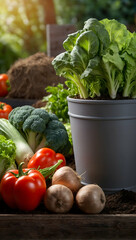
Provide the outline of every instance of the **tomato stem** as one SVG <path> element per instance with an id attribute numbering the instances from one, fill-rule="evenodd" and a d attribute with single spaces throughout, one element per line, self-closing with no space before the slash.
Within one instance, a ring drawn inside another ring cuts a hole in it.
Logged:
<path id="1" fill-rule="evenodd" d="M 0 105 L 0 109 L 4 110 L 2 109 L 4 109 L 4 105 L 6 104 L 2 103 Z"/>
<path id="2" fill-rule="evenodd" d="M 57 168 L 63 161 L 64 160 L 59 159 L 61 160 L 57 160 L 59 161 L 55 164 L 53 166 L 42 169 L 37 170 L 45 177 L 43 178 L 49 177 L 47 178 L 51 178 Z"/>
<path id="3" fill-rule="evenodd" d="M 18 169 L 19 177 L 23 176 L 24 175 L 28 175 L 28 171 L 27 170 L 27 174 L 23 172 L 22 167 L 24 163 L 25 162 L 21 162 L 19 165 Z"/>
<path id="4" fill-rule="evenodd" d="M 48 178 L 50 179 L 54 173 L 57 168 L 63 161 L 61 158 L 57 163 L 50 167 L 45 168 L 41 169 L 37 168 L 39 169 L 36 169 L 37 171 L 41 173 L 44 177 L 44 178 Z M 11 171 L 9 172 L 12 173 L 16 178 L 20 178 L 19 177 L 28 175 L 28 172 L 34 168 L 27 169 L 29 170 L 25 172 L 23 172 L 22 167 L 24 163 L 25 162 L 21 162 L 18 167 L 18 174 L 16 174 Z"/>
<path id="5" fill-rule="evenodd" d="M 23 172 L 22 167 L 24 163 L 25 162 L 21 162 L 19 165 L 18 170 L 18 174 L 16 174 L 11 171 L 9 172 L 12 173 L 16 178 L 20 178 L 19 177 L 28 175 L 28 172 L 32 169 L 27 170 L 29 171 Z"/>

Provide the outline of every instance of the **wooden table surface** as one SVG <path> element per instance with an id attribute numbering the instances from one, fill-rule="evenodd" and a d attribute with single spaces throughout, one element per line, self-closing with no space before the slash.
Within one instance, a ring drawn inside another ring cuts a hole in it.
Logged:
<path id="1" fill-rule="evenodd" d="M 132 239 L 136 239 L 136 214 L 118 214 L 114 215 L 104 214 L 93 215 L 79 214 L 22 214 L 0 214 L 0 239 L 3 240 L 9 239 L 16 240 L 25 240 L 32 239 L 37 240 L 44 239 L 53 239 L 57 240 L 62 239 L 67 239 L 71 240 L 76 239 L 80 240 L 81 239 L 104 239 L 102 240 L 110 239 L 114 240 L 119 239 L 127 240 Z"/>

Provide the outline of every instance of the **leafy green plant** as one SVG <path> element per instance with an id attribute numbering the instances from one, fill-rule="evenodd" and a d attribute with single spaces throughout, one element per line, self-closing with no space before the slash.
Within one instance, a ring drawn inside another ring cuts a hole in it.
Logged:
<path id="1" fill-rule="evenodd" d="M 63 122 L 67 122 L 69 120 L 68 113 L 68 108 L 67 97 L 69 94 L 69 93 L 68 89 L 64 88 L 64 85 L 60 83 L 55 87 L 51 86 L 46 87 L 45 89 L 47 93 L 51 93 L 50 94 L 44 97 L 43 100 L 43 101 L 47 101 L 45 108 L 48 112 L 51 112 L 57 115 L 58 118 Z"/>
<path id="2" fill-rule="evenodd" d="M 125 97 L 136 98 L 136 33 L 132 33 L 127 30 L 126 26 L 113 19 L 114 20 L 105 19 L 98 21 L 97 19 L 91 18 L 86 21 L 84 25 L 83 29 L 71 34 L 69 34 L 67 39 L 63 42 L 63 46 L 66 51 L 60 54 L 54 59 L 52 63 L 55 69 L 57 74 L 64 77 L 75 85 L 81 98 L 107 97 L 114 99 L 119 95 L 119 97 Z"/>
<path id="3" fill-rule="evenodd" d="M 72 83 L 68 81 L 67 80 L 66 84 L 68 88 L 64 88 L 64 84 L 59 83 L 57 86 L 53 87 L 54 86 L 47 86 L 49 87 L 45 88 L 46 92 L 50 93 L 49 95 L 44 97 L 43 100 L 47 102 L 44 108 L 46 110 L 51 113 L 56 114 L 60 121 L 62 121 L 67 131 L 70 143 L 71 143 L 71 146 L 73 146 L 72 140 L 71 129 L 70 120 L 68 114 L 68 105 L 67 96 L 72 95 L 78 92 L 76 87 L 74 87 Z M 71 153 L 73 151 L 72 149 Z"/>

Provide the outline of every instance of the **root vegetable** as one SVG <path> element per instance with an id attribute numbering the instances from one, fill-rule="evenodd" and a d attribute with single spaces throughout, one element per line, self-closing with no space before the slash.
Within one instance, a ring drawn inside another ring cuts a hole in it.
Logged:
<path id="1" fill-rule="evenodd" d="M 44 203 L 46 208 L 50 211 L 56 213 L 66 213 L 72 208 L 74 201 L 74 199 L 73 194 L 71 190 L 65 186 L 64 185 L 56 184 L 57 185 L 53 185 L 48 188 L 44 197 Z"/>
<path id="2" fill-rule="evenodd" d="M 53 176 L 52 181 L 52 185 L 56 184 L 60 184 L 65 186 L 69 188 L 73 193 L 75 193 L 80 189 L 81 185 L 80 176 L 78 176 L 78 174 L 71 168 L 67 166 L 65 166 L 61 168 L 56 171 Z"/>
<path id="3" fill-rule="evenodd" d="M 106 199 L 105 195 L 102 189 L 102 188 L 95 184 L 90 184 L 83 187 L 77 192 L 76 197 L 76 202 L 81 211 L 85 212 L 86 213 L 94 213 L 92 214 L 100 213 L 103 209 L 105 205 Z"/>

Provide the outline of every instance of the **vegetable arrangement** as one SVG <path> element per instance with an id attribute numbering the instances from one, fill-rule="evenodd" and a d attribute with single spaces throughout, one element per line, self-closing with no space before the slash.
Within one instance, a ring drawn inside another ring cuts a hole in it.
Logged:
<path id="1" fill-rule="evenodd" d="M 52 63 L 55 69 L 57 74 L 66 78 L 69 83 L 69 88 L 76 92 L 72 95 L 79 93 L 80 98 L 97 97 L 116 99 L 117 97 L 124 98 L 136 98 L 136 32 L 132 33 L 127 30 L 126 26 L 113 19 L 114 20 L 104 19 L 100 21 L 93 18 L 89 18 L 85 23 L 83 29 L 71 34 L 69 34 L 67 39 L 63 42 L 63 46 L 66 51 L 60 54 L 54 59 Z"/>
<path id="2" fill-rule="evenodd" d="M 43 201 L 46 209 L 51 212 L 58 213 L 65 213 L 69 212 L 75 203 L 82 212 L 87 213 L 98 213 L 102 211 L 105 205 L 106 200 L 105 195 L 102 189 L 98 185 L 92 184 L 82 187 L 79 176 L 77 174 L 73 169 L 67 166 L 60 167 L 64 160 L 58 160 L 58 162 L 50 167 L 42 168 L 44 169 L 26 168 L 22 169 L 23 161 L 19 166 L 18 170 L 16 169 L 10 170 L 6 172 L 2 178 L 0 186 L 0 193 L 5 203 L 11 208 L 15 209 L 19 209 L 23 211 L 31 211 L 38 207 L 39 204 Z M 52 176 L 52 185 L 47 188 L 46 179 Z M 44 158 L 45 164 L 47 159 Z M 39 164 L 39 160 L 37 157 L 37 161 Z"/>
<path id="3" fill-rule="evenodd" d="M 19 209 L 23 211 L 33 211 L 43 201 L 46 209 L 52 212 L 59 213 L 67 213 L 72 208 L 75 202 L 79 208 L 82 212 L 89 213 L 99 213 L 104 208 L 106 200 L 104 194 L 102 190 L 99 186 L 95 185 L 88 186 L 88 191 L 83 191 L 83 195 L 81 190 L 85 188 L 81 184 L 81 179 L 74 170 L 66 165 L 66 160 L 64 156 L 60 153 L 55 153 L 55 151 L 49 148 L 42 148 L 37 151 L 25 164 L 21 160 L 21 154 L 20 156 L 20 160 L 18 163 L 18 170 L 15 162 L 16 160 L 16 152 L 22 149 L 21 141 L 25 141 L 17 130 L 10 124 L 8 120 L 4 119 L 0 119 L 1 123 L 6 123 L 9 128 L 7 131 L 11 128 L 11 136 L 15 129 L 15 138 L 17 137 L 18 140 L 16 140 L 18 143 L 20 137 L 20 149 L 15 141 L 14 144 L 13 140 L 9 139 L 2 135 L 0 135 L 0 167 L 1 173 L 0 194 L 5 203 L 11 208 Z M 51 186 L 47 187 L 46 181 L 51 179 Z M 25 145 L 29 146 L 26 142 L 23 142 L 25 149 Z M 22 166 L 26 166 L 27 162 L 27 168 L 22 168 Z"/>
<path id="4" fill-rule="evenodd" d="M 56 170 L 66 165 L 66 161 L 65 157 L 62 153 L 63 151 L 68 153 L 69 148 L 70 144 L 68 138 L 67 132 L 63 124 L 60 122 L 55 114 L 48 114 L 48 112 L 43 109 L 36 109 L 30 106 L 24 106 L 22 107 L 18 107 L 13 109 L 10 114 L 8 119 L 0 118 L 0 176 L 1 180 L 0 187 L 0 194 L 7 205 L 12 208 L 16 208 L 25 211 L 31 211 L 35 209 L 40 203 L 43 199 L 44 195 L 46 191 L 46 181 L 51 178 Z M 50 142 L 52 147 L 61 150 L 57 153 L 45 144 Z M 39 150 L 36 151 L 37 144 L 39 144 Z M 31 146 L 35 146 L 32 151 Z M 42 148 L 41 146 L 47 146 Z M 35 143 L 32 145 L 30 144 Z"/>
<path id="5" fill-rule="evenodd" d="M 55 114 L 48 114 L 48 112 L 43 109 L 36 109 L 30 106 L 25 106 L 21 107 L 14 108 L 9 115 L 9 120 L 0 117 L 0 134 L 4 136 L 8 139 L 10 139 L 15 143 L 16 149 L 16 156 L 15 160 L 18 165 L 22 162 L 24 162 L 24 168 L 27 164 L 37 150 L 46 147 L 50 148 L 55 151 L 57 151 L 62 154 L 67 155 L 71 147 L 66 129 L 62 123 L 58 119 Z"/>

